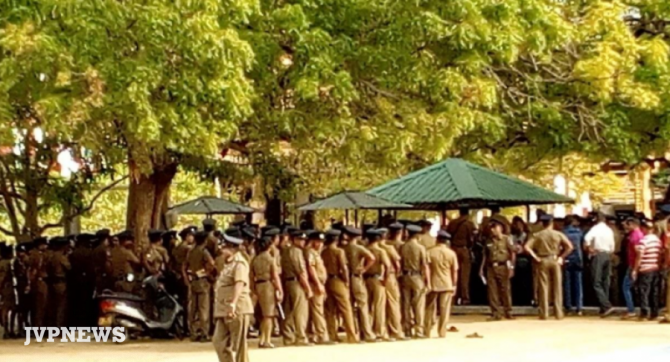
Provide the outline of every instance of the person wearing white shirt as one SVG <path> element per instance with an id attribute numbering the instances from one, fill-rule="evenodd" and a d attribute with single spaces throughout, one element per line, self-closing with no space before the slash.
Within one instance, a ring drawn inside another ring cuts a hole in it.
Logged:
<path id="1" fill-rule="evenodd" d="M 606 317 L 612 314 L 614 310 L 610 301 L 609 297 L 611 270 L 611 255 L 614 250 L 615 246 L 614 234 L 611 228 L 606 224 L 606 217 L 603 213 L 598 213 L 597 218 L 597 223 L 589 230 L 584 239 L 584 246 L 591 259 L 591 273 L 593 284 L 600 308 L 601 317 Z"/>

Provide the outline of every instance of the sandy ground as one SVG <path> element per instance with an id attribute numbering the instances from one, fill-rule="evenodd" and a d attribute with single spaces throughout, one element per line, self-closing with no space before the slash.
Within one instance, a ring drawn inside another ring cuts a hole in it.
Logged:
<path id="1" fill-rule="evenodd" d="M 479 361 L 618 361 L 635 362 L 670 361 L 670 326 L 649 322 L 626 322 L 593 318 L 568 318 L 562 321 L 541 321 L 529 318 L 500 322 L 485 322 L 483 317 L 454 317 L 451 322 L 461 331 L 449 334 L 447 338 L 372 344 L 277 348 L 272 350 L 256 350 L 256 340 L 251 341 L 250 361 L 297 362 L 338 362 L 409 361 L 436 362 L 456 359 L 460 362 Z M 0 361 L 37 362 L 94 362 L 103 361 L 126 362 L 183 362 L 217 362 L 211 343 L 196 344 L 185 341 L 132 341 L 120 345 L 106 344 L 32 343 L 28 346 L 23 346 L 23 341 L 0 341 Z M 481 339 L 465 338 L 473 332 L 483 335 Z"/>

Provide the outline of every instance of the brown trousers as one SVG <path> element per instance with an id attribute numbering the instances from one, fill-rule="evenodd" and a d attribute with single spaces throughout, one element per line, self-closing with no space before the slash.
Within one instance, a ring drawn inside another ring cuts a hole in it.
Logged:
<path id="1" fill-rule="evenodd" d="M 380 279 L 376 277 L 371 277 L 366 279 L 366 283 L 370 299 L 370 306 L 372 321 L 373 331 L 377 337 L 383 339 L 387 338 L 386 313 L 386 290 Z"/>
<path id="2" fill-rule="evenodd" d="M 509 270 L 506 265 L 497 266 L 489 265 L 486 268 L 487 289 L 489 302 L 492 312 L 492 317 L 501 317 L 504 315 L 508 315 L 512 312 L 511 293 L 511 289 L 509 275 Z"/>
<path id="3" fill-rule="evenodd" d="M 288 345 L 296 343 L 308 343 L 307 332 L 307 328 L 309 316 L 309 303 L 305 291 L 297 280 L 285 282 L 285 295 L 284 304 L 285 320 L 282 328 L 282 332 L 284 340 L 284 344 Z"/>
<path id="4" fill-rule="evenodd" d="M 55 327 L 65 327 L 67 320 L 67 284 L 64 282 L 59 282 L 51 285 L 49 296 L 49 300 L 52 310 L 54 313 L 53 319 Z"/>
<path id="5" fill-rule="evenodd" d="M 250 315 L 244 314 L 240 314 L 230 318 L 217 318 L 215 321 L 215 328 L 212 340 L 219 362 L 249 362 L 247 335 L 249 324 Z"/>
<path id="6" fill-rule="evenodd" d="M 351 276 L 351 283 L 352 293 L 354 297 L 354 303 L 357 308 L 357 315 L 356 317 L 358 321 L 359 331 L 365 340 L 375 340 L 376 338 L 372 331 L 368 300 L 369 296 L 365 283 L 362 277 Z"/>
<path id="7" fill-rule="evenodd" d="M 32 287 L 31 291 L 32 311 L 31 309 L 32 326 L 37 327 L 46 327 L 46 315 L 48 303 L 48 287 L 45 281 L 37 279 Z"/>
<path id="8" fill-rule="evenodd" d="M 402 330 L 401 303 L 401 298 L 400 289 L 397 277 L 395 274 L 390 274 L 388 278 L 385 287 L 387 304 L 386 313 L 387 327 L 390 337 L 397 338 L 404 338 L 404 334 Z"/>
<path id="9" fill-rule="evenodd" d="M 427 309 L 425 328 L 424 328 L 426 336 L 430 337 L 431 332 L 435 324 L 435 318 L 436 310 L 439 315 L 437 331 L 440 338 L 446 337 L 447 331 L 447 325 L 449 321 L 451 310 L 452 300 L 454 293 L 449 291 L 450 292 L 430 292 L 427 297 L 427 304 L 426 311 Z"/>
<path id="10" fill-rule="evenodd" d="M 210 313 L 211 307 L 209 287 L 209 282 L 204 279 L 192 281 L 190 288 L 188 306 L 188 315 L 189 325 L 192 337 L 201 336 L 209 337 L 210 333 Z"/>
<path id="11" fill-rule="evenodd" d="M 327 297 L 325 303 L 325 315 L 329 337 L 333 341 L 339 341 L 337 330 L 338 328 L 338 315 L 342 317 L 343 324 L 347 335 L 347 342 L 352 343 L 359 341 L 356 332 L 351 303 L 349 290 L 344 282 L 340 279 L 336 277 L 327 280 L 326 285 Z"/>
<path id="12" fill-rule="evenodd" d="M 412 335 L 412 328 L 414 328 L 414 335 L 420 338 L 424 336 L 425 311 L 426 297 L 424 280 L 422 275 L 406 275 L 402 277 L 401 289 L 403 312 L 403 324 L 406 336 L 409 337 Z"/>
<path id="13" fill-rule="evenodd" d="M 309 309 L 310 321 L 315 342 L 318 343 L 328 342 L 326 322 L 324 309 L 325 299 L 326 298 L 325 294 L 317 295 L 315 294 L 309 301 Z"/>
<path id="14" fill-rule="evenodd" d="M 459 273 L 456 297 L 461 299 L 463 304 L 469 304 L 470 300 L 470 280 L 472 264 L 471 253 L 469 248 L 465 247 L 454 247 L 453 249 L 455 252 L 457 257 L 459 268 Z"/>
<path id="15" fill-rule="evenodd" d="M 560 319 L 564 317 L 563 308 L 562 273 L 562 269 L 555 257 L 546 257 L 541 259 L 539 267 L 539 303 L 540 317 L 544 319 L 548 318 L 549 314 L 549 301 L 551 295 L 556 318 Z"/>

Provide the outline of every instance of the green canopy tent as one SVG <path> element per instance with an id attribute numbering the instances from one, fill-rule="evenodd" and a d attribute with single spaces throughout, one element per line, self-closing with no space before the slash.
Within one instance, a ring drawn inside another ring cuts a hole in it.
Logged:
<path id="1" fill-rule="evenodd" d="M 357 210 L 366 209 L 376 209 L 380 211 L 384 209 L 402 209 L 411 208 L 411 205 L 389 201 L 383 198 L 369 194 L 365 192 L 349 191 L 344 191 L 302 206 L 298 207 L 298 211 L 312 211 L 334 209 L 345 210 L 345 219 L 348 224 L 348 210 L 355 210 L 355 222 L 358 223 L 358 215 Z"/>
<path id="2" fill-rule="evenodd" d="M 553 192 L 525 181 L 474 164 L 457 158 L 451 158 L 393 180 L 369 190 L 368 193 L 394 202 L 410 204 L 416 209 L 443 211 L 462 207 L 475 208 L 508 207 L 513 206 L 566 203 L 574 203 L 573 199 Z"/>
<path id="3" fill-rule="evenodd" d="M 192 200 L 173 206 L 170 211 L 180 214 L 200 214 L 210 216 L 220 214 L 251 214 L 257 211 L 253 208 L 220 198 L 212 196 L 203 196 L 196 199 Z"/>

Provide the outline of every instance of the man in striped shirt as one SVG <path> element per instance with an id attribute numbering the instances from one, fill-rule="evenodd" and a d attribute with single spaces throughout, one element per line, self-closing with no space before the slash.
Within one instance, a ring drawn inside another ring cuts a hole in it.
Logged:
<path id="1" fill-rule="evenodd" d="M 636 259 L 635 268 L 633 272 L 633 278 L 638 280 L 641 310 L 640 319 L 656 319 L 659 313 L 660 289 L 660 277 L 659 275 L 662 247 L 660 239 L 653 233 L 654 229 L 652 220 L 642 220 L 642 230 L 645 235 L 636 249 Z"/>

